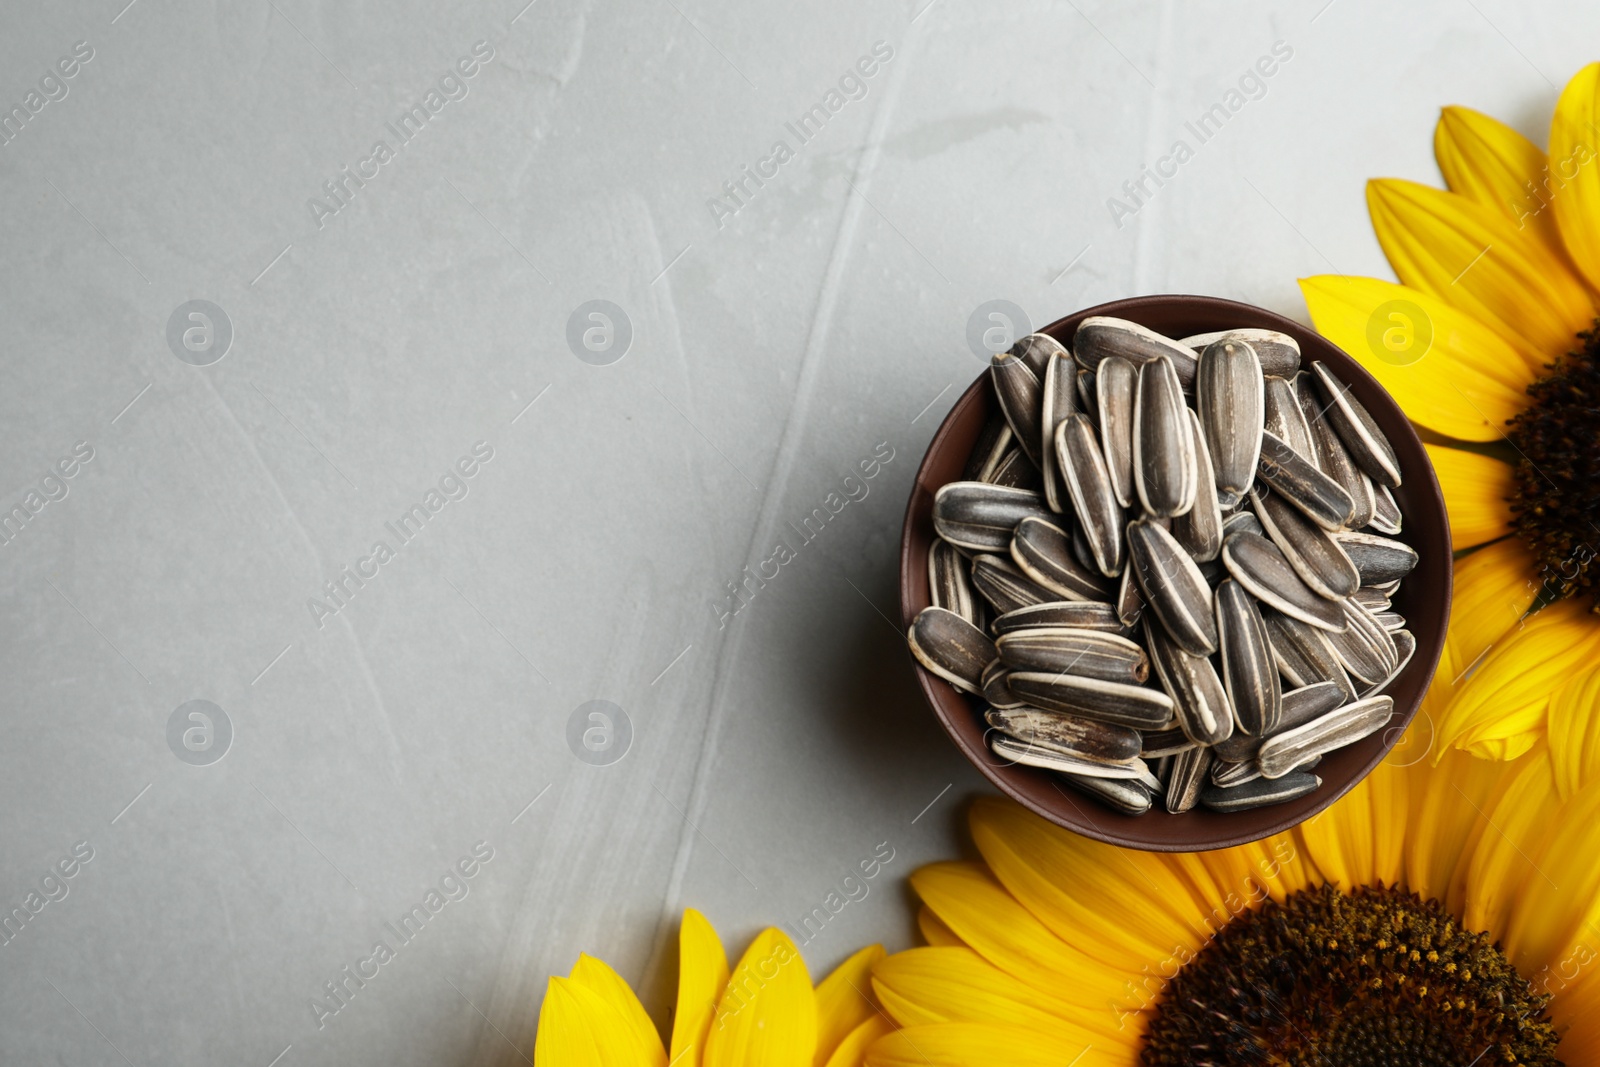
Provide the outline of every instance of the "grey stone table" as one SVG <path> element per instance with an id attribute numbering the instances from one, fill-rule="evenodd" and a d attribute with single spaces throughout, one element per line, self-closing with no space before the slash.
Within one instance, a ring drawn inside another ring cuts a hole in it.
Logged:
<path id="1" fill-rule="evenodd" d="M 787 925 L 817 976 L 861 943 L 910 944 L 914 928 L 905 877 L 917 864 L 963 851 L 963 802 L 983 787 L 919 703 L 895 621 L 897 532 L 914 466 L 942 415 L 981 365 L 968 336 L 1021 323 L 989 317 L 997 300 L 1034 323 L 1134 292 L 1193 291 L 1244 299 L 1302 318 L 1297 275 L 1384 270 L 1363 213 L 1363 179 L 1381 173 L 1436 180 L 1429 147 L 1438 104 L 1463 102 L 1503 115 L 1541 140 L 1550 105 L 1600 29 L 1594 5 L 1347 0 L 1207 5 L 937 0 L 799 5 L 696 0 L 379 2 L 8 1 L 0 12 L 0 507 L 5 735 L 0 765 L 0 1058 L 9 1064 L 502 1064 L 529 1055 L 543 983 L 586 950 L 609 960 L 667 1018 L 680 909 L 702 908 L 736 953 L 762 924 Z"/>

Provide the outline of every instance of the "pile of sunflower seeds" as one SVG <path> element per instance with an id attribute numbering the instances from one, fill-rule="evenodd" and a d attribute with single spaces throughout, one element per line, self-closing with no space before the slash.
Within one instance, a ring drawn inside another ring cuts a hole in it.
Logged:
<path id="1" fill-rule="evenodd" d="M 1407 664 L 1417 644 L 1390 600 L 1419 557 L 1398 535 L 1402 517 L 1391 491 L 1402 475 L 1392 446 L 1348 388 L 1320 361 L 1302 370 L 1299 344 L 1279 331 L 1238 329 L 1173 340 L 1128 320 L 1092 316 L 1079 325 L 1070 351 L 1048 335 L 1033 334 L 992 359 L 991 380 L 1000 411 L 981 434 L 962 478 L 936 492 L 929 572 L 932 604 L 916 617 L 907 635 L 913 654 L 929 671 L 982 699 L 991 750 L 1002 760 L 1057 772 L 1065 782 L 1121 812 L 1143 815 L 1158 799 L 1175 815 L 1200 805 L 1224 813 L 1307 796 L 1323 784 L 1313 771 L 1323 756 L 1373 733 L 1390 721 L 1394 701 L 1382 693 Z"/>

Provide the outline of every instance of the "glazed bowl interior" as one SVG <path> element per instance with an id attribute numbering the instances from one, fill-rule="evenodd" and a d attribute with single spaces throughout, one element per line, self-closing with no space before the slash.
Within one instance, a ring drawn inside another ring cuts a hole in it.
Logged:
<path id="1" fill-rule="evenodd" d="M 1416 549 L 1420 561 L 1392 599 L 1418 643 L 1408 667 L 1384 690 L 1394 699 L 1394 715 L 1386 728 L 1324 758 L 1316 772 L 1324 781 L 1317 791 L 1290 802 L 1236 813 L 1218 813 L 1200 809 L 1173 816 L 1158 804 L 1143 816 L 1125 816 L 1066 786 L 1051 772 L 1006 763 L 989 752 L 979 698 L 964 694 L 911 659 L 923 693 L 952 740 L 997 788 L 1048 820 L 1089 837 L 1120 846 L 1157 851 L 1203 851 L 1242 844 L 1278 833 L 1316 815 L 1352 788 L 1387 755 L 1414 718 L 1440 656 L 1449 611 L 1453 568 L 1448 523 L 1443 497 L 1423 446 L 1397 404 L 1355 360 L 1309 328 L 1260 308 L 1216 298 L 1172 294 L 1115 301 L 1065 317 L 1042 330 L 1069 348 L 1079 321 L 1093 315 L 1128 319 L 1174 338 L 1225 329 L 1251 327 L 1280 331 L 1296 338 L 1302 349 L 1302 367 L 1321 360 L 1344 381 L 1386 434 L 1401 463 L 1402 485 L 1392 491 L 1404 519 L 1399 539 Z M 958 400 L 937 431 L 918 470 L 904 524 L 901 555 L 901 613 L 906 627 L 929 603 L 928 553 L 935 538 L 932 517 L 933 494 L 943 485 L 960 478 L 968 456 L 991 413 L 998 411 L 987 373 L 982 373 Z"/>

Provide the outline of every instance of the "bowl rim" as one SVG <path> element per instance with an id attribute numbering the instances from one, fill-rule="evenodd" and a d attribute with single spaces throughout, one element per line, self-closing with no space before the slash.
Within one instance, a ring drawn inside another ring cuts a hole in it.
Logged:
<path id="1" fill-rule="evenodd" d="M 1448 513 L 1438 481 L 1415 429 L 1396 401 L 1358 361 L 1311 328 L 1264 308 L 1218 297 L 1183 294 L 1156 294 L 1109 301 L 1062 317 L 1037 331 L 1054 337 L 1068 347 L 1077 324 L 1090 316 L 1111 316 L 1142 323 L 1147 314 L 1221 324 L 1190 329 L 1181 336 L 1230 328 L 1264 328 L 1286 333 L 1301 343 L 1304 365 L 1319 359 L 1330 363 L 1373 416 L 1397 450 L 1413 460 L 1403 467 L 1406 532 L 1443 545 L 1443 552 L 1424 554 L 1413 577 L 1428 576 L 1433 587 L 1428 641 L 1417 633 L 1417 649 L 1403 671 L 1385 691 L 1391 695 L 1404 684 L 1411 693 L 1403 700 L 1396 696 L 1394 716 L 1386 728 L 1326 758 L 1341 758 L 1341 781 L 1326 780 L 1318 791 L 1288 803 L 1229 814 L 1196 811 L 1173 817 L 1158 806 L 1142 817 L 1126 816 L 1064 789 L 1047 771 L 994 763 L 979 734 L 973 739 L 973 699 L 934 675 L 906 653 L 924 697 L 952 741 L 989 782 L 1023 806 L 1059 826 L 1111 845 L 1156 852 L 1199 852 L 1238 846 L 1269 837 L 1317 816 L 1361 782 L 1387 756 L 1415 718 L 1442 653 L 1451 600 L 1453 572 Z M 930 465 L 948 449 L 954 428 L 987 416 L 990 384 L 985 370 L 962 393 L 936 429 L 919 463 L 906 508 L 901 537 L 900 602 L 902 621 L 907 628 L 929 599 L 913 595 L 919 585 L 926 587 L 926 546 L 932 542 Z M 1217 827 L 1213 833 L 1183 836 L 1171 828 L 1181 820 Z M 1054 787 L 1053 803 L 1042 803 L 1036 783 L 1042 780 Z M 1345 766 L 1363 748 L 1371 750 L 1352 770 Z M 973 405 L 983 405 L 984 413 L 970 414 Z"/>

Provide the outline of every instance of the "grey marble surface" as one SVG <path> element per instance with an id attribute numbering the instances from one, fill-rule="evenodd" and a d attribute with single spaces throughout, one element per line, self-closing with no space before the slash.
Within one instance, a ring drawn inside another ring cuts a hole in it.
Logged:
<path id="1" fill-rule="evenodd" d="M 963 801 L 984 788 L 919 703 L 896 626 L 896 547 L 904 500 L 922 448 L 979 363 L 966 338 L 981 304 L 1008 299 L 1039 325 L 1076 308 L 1139 292 L 1192 291 L 1248 300 L 1303 319 L 1295 277 L 1319 272 L 1386 273 L 1364 216 L 1363 180 L 1383 173 L 1436 181 L 1430 142 L 1438 104 L 1464 102 L 1503 116 L 1542 141 L 1550 105 L 1600 27 L 1593 5 L 1421 2 L 768 4 L 691 0 L 327 3 L 73 0 L 0 6 L 0 106 L 23 108 L 0 145 L 0 488 L 5 740 L 0 753 L 0 908 L 23 912 L 0 946 L 0 1060 L 20 1064 L 505 1064 L 527 1058 L 545 980 L 587 950 L 611 962 L 668 1017 L 678 913 L 702 908 L 736 953 L 762 924 L 797 924 L 874 854 L 893 856 L 803 947 L 814 976 L 871 939 L 902 947 L 914 936 L 906 873 L 963 849 Z M 1162 186 L 1112 205 L 1181 139 L 1191 150 Z M 1233 90 L 1239 103 L 1203 143 L 1187 127 Z"/>

